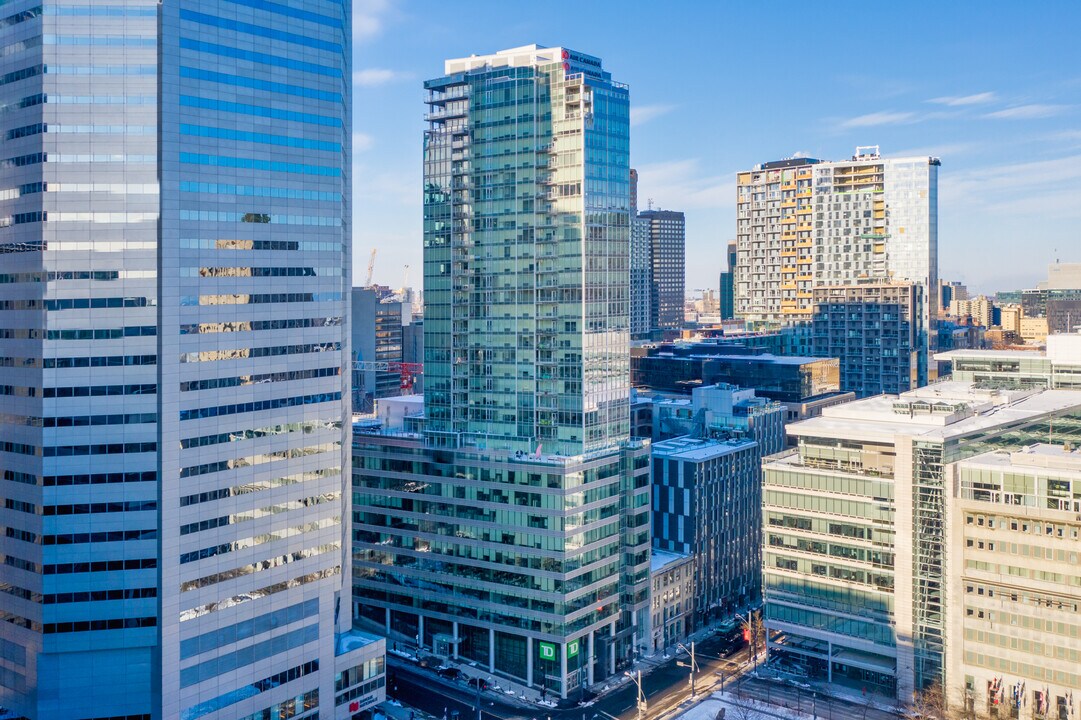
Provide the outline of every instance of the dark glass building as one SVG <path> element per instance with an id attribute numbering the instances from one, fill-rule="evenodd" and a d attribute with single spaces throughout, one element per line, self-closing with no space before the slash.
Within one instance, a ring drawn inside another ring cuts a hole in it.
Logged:
<path id="1" fill-rule="evenodd" d="M 778 356 L 735 345 L 720 345 L 713 343 L 690 344 L 664 344 L 633 349 L 631 359 L 631 380 L 634 387 L 651 389 L 655 391 L 689 395 L 695 388 L 724 383 L 754 389 L 758 396 L 785 403 L 799 403 L 840 393 L 838 361 L 833 358 Z"/>

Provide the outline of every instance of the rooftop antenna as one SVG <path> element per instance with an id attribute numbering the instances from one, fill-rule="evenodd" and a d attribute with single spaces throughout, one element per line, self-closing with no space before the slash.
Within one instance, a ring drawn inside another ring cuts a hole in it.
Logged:
<path id="1" fill-rule="evenodd" d="M 651 212 L 653 209 L 653 204 L 654 202 L 652 198 L 648 198 L 648 208 Z"/>

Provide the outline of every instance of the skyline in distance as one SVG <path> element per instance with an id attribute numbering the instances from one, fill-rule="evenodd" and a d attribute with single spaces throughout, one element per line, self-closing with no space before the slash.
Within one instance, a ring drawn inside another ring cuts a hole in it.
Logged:
<path id="1" fill-rule="evenodd" d="M 421 248 L 421 149 L 416 139 L 423 128 L 423 80 L 447 58 L 534 43 L 573 46 L 605 58 L 614 73 L 629 84 L 632 112 L 631 165 L 640 171 L 640 206 L 686 211 L 687 216 L 688 289 L 713 288 L 724 265 L 724 246 L 735 234 L 735 173 L 759 163 L 799 155 L 835 160 L 849 158 L 857 145 L 879 144 L 885 157 L 924 154 L 940 157 L 940 277 L 965 282 L 975 293 L 1029 287 L 1046 278 L 1048 263 L 1081 259 L 1070 255 L 1070 221 L 1081 219 L 1072 187 L 1081 179 L 1081 72 L 1070 73 L 1068 28 L 1081 18 L 1081 9 L 1064 4 L 1049 7 L 1039 16 L 1003 3 L 874 9 L 861 25 L 846 8 L 784 8 L 784 12 L 677 2 L 661 18 L 603 1 L 578 8 L 575 24 L 540 8 L 516 7 L 513 13 L 470 13 L 466 22 L 460 8 L 366 0 L 357 4 L 355 27 L 355 209 L 366 222 L 356 228 L 354 262 L 364 265 L 372 248 L 378 249 L 374 281 L 399 286 L 409 263 L 414 285 Z M 793 39 L 779 30 L 800 30 Z"/>

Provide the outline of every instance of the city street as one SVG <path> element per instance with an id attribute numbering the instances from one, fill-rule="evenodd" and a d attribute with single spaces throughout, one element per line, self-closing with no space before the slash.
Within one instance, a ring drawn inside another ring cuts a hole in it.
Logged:
<path id="1" fill-rule="evenodd" d="M 700 671 L 696 673 L 696 690 L 699 696 L 723 689 L 734 694 L 736 703 L 741 698 L 750 698 L 826 720 L 896 720 L 896 714 L 875 707 L 871 703 L 829 698 L 792 684 L 749 676 L 751 658 L 746 647 L 726 658 L 720 658 L 721 642 L 715 637 L 696 644 L 696 655 Z M 456 710 L 460 720 L 476 720 L 476 692 L 462 683 L 440 679 L 432 670 L 396 663 L 390 670 L 394 677 L 387 685 L 387 697 L 398 699 L 406 705 L 440 718 L 446 714 L 449 720 Z M 590 705 L 569 709 L 523 708 L 491 690 L 480 693 L 483 720 L 635 720 L 637 689 L 634 682 L 627 682 Z M 647 707 L 643 717 L 652 719 L 670 714 L 690 698 L 689 668 L 677 666 L 677 662 L 687 663 L 688 657 L 681 654 L 641 676 Z"/>
<path id="2" fill-rule="evenodd" d="M 476 716 L 476 692 L 461 683 L 442 680 L 431 671 L 396 663 L 390 670 L 394 675 L 394 681 L 387 684 L 388 699 L 395 698 L 410 706 L 441 718 L 446 710 L 448 717 L 456 709 L 462 720 L 473 720 Z M 591 720 L 594 716 L 630 720 L 637 717 L 636 705 L 637 689 L 633 682 L 626 682 L 623 686 L 607 694 L 589 706 L 570 709 L 545 709 L 539 707 L 532 711 L 526 710 L 489 691 L 481 693 L 484 720 L 500 718 L 507 720 L 550 718 L 554 720 Z M 647 717 L 655 717 L 677 706 L 690 696 L 688 668 L 678 666 L 676 662 L 687 662 L 686 656 L 673 657 L 668 662 L 642 675 L 642 683 L 648 706 Z M 697 645 L 699 670 L 697 683 L 700 690 L 717 684 L 716 689 L 720 689 L 718 671 L 725 670 L 725 686 L 729 687 L 729 677 L 739 672 L 740 665 L 748 660 L 747 649 L 735 653 L 727 660 L 715 659 L 721 648 L 720 639 L 710 638 Z"/>

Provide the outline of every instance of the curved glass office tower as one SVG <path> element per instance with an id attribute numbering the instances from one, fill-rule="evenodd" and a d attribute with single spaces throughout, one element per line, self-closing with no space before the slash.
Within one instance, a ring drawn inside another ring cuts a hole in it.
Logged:
<path id="1" fill-rule="evenodd" d="M 335 703 L 368 703 L 362 693 L 345 698 L 379 669 L 356 661 L 360 640 L 337 641 L 350 616 L 337 610 L 338 594 L 349 571 L 342 521 L 350 508 L 341 473 L 348 459 L 348 375 L 340 372 L 348 352 L 350 93 L 350 6 L 330 0 L 125 0 L 114 4 L 13 0 L 0 11 L 0 124 L 4 146 L 0 193 L 0 468 L 3 580 L 0 589 L 0 705 L 25 718 L 216 718 L 332 716 Z"/>

